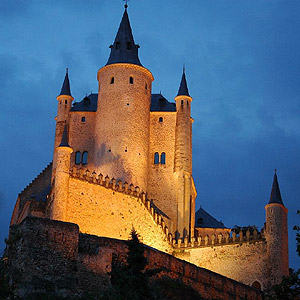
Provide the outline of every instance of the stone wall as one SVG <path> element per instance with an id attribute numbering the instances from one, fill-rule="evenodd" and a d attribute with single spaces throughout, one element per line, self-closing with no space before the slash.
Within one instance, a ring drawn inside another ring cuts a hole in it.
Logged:
<path id="1" fill-rule="evenodd" d="M 154 200 L 155 204 L 173 221 L 168 223 L 171 231 L 175 233 L 176 227 L 177 214 L 176 191 L 176 178 L 174 172 L 175 133 L 176 117 L 176 112 L 152 112 L 150 115 L 150 133 L 149 156 L 149 167 L 148 188 L 147 192 L 149 198 Z M 154 156 L 155 152 L 158 152 L 160 156 L 162 152 L 166 152 L 166 164 L 154 164 Z M 159 117 L 163 117 L 163 122 L 159 122 Z"/>
<path id="2" fill-rule="evenodd" d="M 74 224 L 39 218 L 27 217 L 20 225 L 16 225 L 11 228 L 10 237 L 11 243 L 8 250 L 8 263 L 13 286 L 17 289 L 18 293 L 21 297 L 37 291 L 50 293 L 57 292 L 63 295 L 80 295 L 85 292 L 99 292 L 109 286 L 110 278 L 108 273 L 111 269 L 112 255 L 123 256 L 127 248 L 124 241 L 102 237 L 80 234 L 78 226 Z M 146 247 L 145 252 L 149 269 L 163 267 L 164 271 L 159 273 L 158 277 L 166 276 L 173 279 L 179 278 L 186 284 L 194 288 L 206 299 L 249 299 L 258 300 L 262 299 L 262 295 L 259 291 L 223 276 L 199 267 L 152 248 Z"/>
<path id="3" fill-rule="evenodd" d="M 231 245 L 218 245 L 199 248 L 193 248 L 176 251 L 175 256 L 181 259 L 183 259 L 196 265 L 210 270 L 251 286 L 257 280 L 261 285 L 262 289 L 269 288 L 269 271 L 267 257 L 267 245 L 266 241 L 260 240 L 258 241 L 236 243 Z"/>
<path id="4" fill-rule="evenodd" d="M 129 190 L 129 193 L 121 192 L 117 190 L 118 186 L 112 187 L 108 179 L 107 187 L 73 177 L 71 177 L 69 183 L 69 196 L 67 204 L 66 215 L 65 221 L 78 224 L 81 232 L 95 235 L 127 240 L 132 229 L 135 228 L 139 233 L 143 242 L 148 245 L 165 252 L 171 252 L 172 248 L 168 240 L 168 234 L 163 224 L 156 219 L 154 211 L 151 215 L 151 207 L 147 208 L 140 198 L 134 195 Z"/>

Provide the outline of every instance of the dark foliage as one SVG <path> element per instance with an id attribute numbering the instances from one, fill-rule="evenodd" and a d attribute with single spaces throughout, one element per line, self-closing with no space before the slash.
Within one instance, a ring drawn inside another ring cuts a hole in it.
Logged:
<path id="1" fill-rule="evenodd" d="M 293 228 L 296 232 L 297 231 L 296 235 L 297 247 L 297 252 L 300 257 L 300 226 L 295 225 Z M 298 209 L 297 213 L 300 217 L 300 209 L 299 211 Z"/>

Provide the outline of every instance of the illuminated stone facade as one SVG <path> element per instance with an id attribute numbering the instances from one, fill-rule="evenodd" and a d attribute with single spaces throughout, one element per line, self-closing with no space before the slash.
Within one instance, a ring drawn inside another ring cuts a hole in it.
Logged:
<path id="1" fill-rule="evenodd" d="M 197 194 L 192 175 L 192 124 L 191 111 L 192 99 L 189 94 L 184 71 L 179 90 L 174 102 L 169 102 L 160 94 L 151 94 L 153 76 L 150 71 L 141 65 L 137 52 L 138 46 L 134 42 L 126 9 L 115 40 L 111 48 L 111 53 L 107 64 L 98 71 L 97 77 L 99 84 L 98 94 L 92 94 L 84 98 L 81 102 L 73 103 L 67 72 L 58 101 L 58 110 L 56 120 L 55 147 L 53 162 L 19 195 L 12 218 L 11 224 L 19 224 L 28 215 L 77 224 L 81 233 L 123 240 L 127 240 L 132 227 L 138 232 L 143 242 L 147 245 L 197 265 L 250 285 L 256 282 L 264 289 L 277 282 L 288 273 L 287 212 L 282 202 L 275 173 L 270 203 L 266 207 L 267 216 L 265 228 L 260 232 L 252 229 L 236 233 L 223 226 L 195 227 L 195 201 Z"/>

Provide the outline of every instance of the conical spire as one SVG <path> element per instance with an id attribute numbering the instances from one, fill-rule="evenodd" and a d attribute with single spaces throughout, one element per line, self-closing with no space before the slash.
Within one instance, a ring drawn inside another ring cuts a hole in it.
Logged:
<path id="1" fill-rule="evenodd" d="M 129 63 L 138 65 L 142 66 L 138 56 L 138 50 L 139 46 L 135 44 L 131 28 L 126 5 L 125 10 L 113 45 L 110 46 L 111 50 L 110 56 L 106 65 L 118 63 Z"/>
<path id="2" fill-rule="evenodd" d="M 66 74 L 64 80 L 61 90 L 60 95 L 66 95 L 71 96 L 70 86 L 68 74 L 68 67 L 66 70 Z"/>
<path id="3" fill-rule="evenodd" d="M 64 129 L 60 145 L 57 147 L 70 147 L 68 143 L 68 139 L 67 124 L 66 126 L 65 124 Z"/>
<path id="4" fill-rule="evenodd" d="M 183 72 L 181 81 L 177 96 L 188 96 L 190 97 L 188 90 L 186 78 L 185 73 L 185 68 L 183 68 Z"/>
<path id="5" fill-rule="evenodd" d="M 269 204 L 276 203 L 284 205 L 282 200 L 279 186 L 276 172 L 276 168 L 275 170 L 273 182 L 271 193 Z"/>

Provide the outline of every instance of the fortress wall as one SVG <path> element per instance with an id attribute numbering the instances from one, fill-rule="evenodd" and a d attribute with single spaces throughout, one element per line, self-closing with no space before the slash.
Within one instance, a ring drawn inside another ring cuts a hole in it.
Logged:
<path id="1" fill-rule="evenodd" d="M 229 245 L 217 246 L 198 248 L 194 248 L 176 252 L 175 256 L 212 271 L 246 284 L 251 286 L 254 281 L 258 281 L 262 286 L 262 290 L 269 286 L 268 285 L 269 277 L 267 265 L 267 246 L 265 241 L 246 242 Z"/>
<path id="2" fill-rule="evenodd" d="M 71 166 L 75 165 L 75 157 L 76 151 L 80 151 L 82 153 L 87 150 L 88 154 L 88 163 L 87 167 L 93 164 L 94 144 L 94 138 L 95 116 L 95 112 L 71 112 L 70 115 L 69 141 L 69 144 L 73 150 L 73 152 L 71 155 Z M 81 121 L 82 117 L 85 117 L 85 122 Z"/>
<path id="3" fill-rule="evenodd" d="M 35 291 L 46 291 L 48 295 L 55 291 L 63 295 L 79 295 L 85 292 L 100 292 L 110 285 L 110 278 L 108 273 L 111 269 L 112 256 L 124 259 L 127 250 L 125 241 L 108 238 L 80 234 L 77 225 L 53 220 L 28 217 L 19 225 L 11 227 L 11 235 L 16 236 L 8 250 L 10 275 L 12 276 L 12 282 L 21 297 Z M 173 279 L 179 279 L 196 290 L 206 299 L 241 299 L 262 300 L 262 293 L 252 288 L 213 272 L 196 266 L 170 255 L 146 246 L 145 252 L 148 262 L 148 268 L 153 269 L 163 267 L 163 271 L 155 277 L 167 277 Z"/>
<path id="4" fill-rule="evenodd" d="M 170 252 L 171 248 L 166 235 L 161 227 L 157 224 L 147 208 L 137 196 L 129 195 L 85 181 L 79 180 L 71 177 L 69 183 L 69 196 L 67 206 L 67 210 L 66 221 L 78 224 L 81 232 L 95 235 L 127 240 L 133 227 L 139 233 L 144 244 L 154 247 L 162 251 Z"/>
<path id="5" fill-rule="evenodd" d="M 176 113 L 164 112 L 152 112 L 150 115 L 150 131 L 149 154 L 149 167 L 148 190 L 147 190 L 149 199 L 153 199 L 155 203 L 171 220 L 177 220 L 176 188 L 176 182 L 174 172 L 175 133 Z M 154 164 L 154 153 L 157 152 L 161 155 L 162 151 L 166 153 L 166 164 Z M 159 117 L 163 117 L 163 123 L 159 122 Z M 173 232 L 177 229 L 170 227 L 172 232 Z"/>

